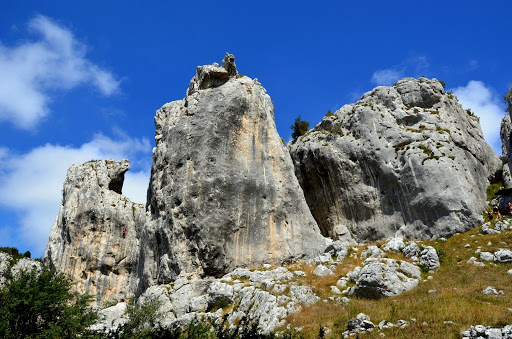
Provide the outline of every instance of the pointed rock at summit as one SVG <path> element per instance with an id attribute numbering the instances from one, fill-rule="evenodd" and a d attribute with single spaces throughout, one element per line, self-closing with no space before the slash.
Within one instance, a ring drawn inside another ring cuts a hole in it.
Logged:
<path id="1" fill-rule="evenodd" d="M 184 99 L 165 104 L 157 113 L 155 118 L 156 132 L 150 186 L 148 192 L 148 205 L 151 215 L 142 239 L 143 287 L 174 280 L 181 272 L 194 273 L 203 276 L 219 276 L 236 267 L 269 263 L 280 263 L 318 254 L 325 248 L 325 240 L 321 235 L 305 201 L 302 191 L 294 174 L 293 164 L 285 146 L 276 131 L 272 101 L 262 86 L 255 80 L 238 75 L 232 55 L 227 54 L 222 63 L 198 67 Z"/>
<path id="2" fill-rule="evenodd" d="M 411 238 L 427 238 L 444 237 L 473 228 L 482 222 L 481 213 L 486 204 L 486 189 L 490 178 L 494 175 L 500 164 L 497 156 L 485 141 L 477 118 L 469 111 L 465 111 L 452 94 L 445 92 L 438 80 L 423 78 L 406 78 L 399 81 L 392 87 L 378 87 L 362 96 L 358 102 L 343 107 L 334 114 L 327 116 L 310 131 L 291 146 L 291 153 L 299 180 L 310 208 L 324 235 L 331 235 L 337 225 L 346 225 L 358 241 L 388 238 L 396 235 Z"/>
<path id="3" fill-rule="evenodd" d="M 119 162 L 111 160 L 99 160 L 71 166 L 68 170 L 63 189 L 63 196 L 60 211 L 51 231 L 44 260 L 60 272 L 64 272 L 76 283 L 75 288 L 79 293 L 92 295 L 98 304 L 113 297 L 124 298 L 133 296 L 137 285 L 137 269 L 139 254 L 139 242 L 137 233 L 144 224 L 145 214 L 143 205 L 134 203 L 121 194 L 125 172 L 129 170 L 129 161 L 125 160 Z"/>

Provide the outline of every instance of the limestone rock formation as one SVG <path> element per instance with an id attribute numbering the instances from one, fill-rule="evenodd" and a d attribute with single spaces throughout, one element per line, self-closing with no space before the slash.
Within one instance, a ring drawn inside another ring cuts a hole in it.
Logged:
<path id="1" fill-rule="evenodd" d="M 354 271 L 350 276 L 351 281 L 357 284 L 351 289 L 351 294 L 364 298 L 375 299 L 379 299 L 383 297 L 389 297 L 396 296 L 417 286 L 421 275 L 419 268 L 412 264 L 405 261 L 398 262 L 394 259 L 382 258 L 370 258 L 365 260 L 362 269 Z"/>
<path id="2" fill-rule="evenodd" d="M 227 54 L 220 68 L 217 64 L 198 67 L 184 99 L 165 104 L 156 114 L 156 147 L 153 152 L 153 163 L 148 194 L 148 208 L 151 214 L 141 238 L 142 288 L 174 280 L 181 272 L 196 273 L 200 276 L 219 276 L 238 266 L 285 262 L 315 255 L 325 248 L 325 242 L 310 212 L 294 173 L 293 164 L 285 146 L 276 131 L 272 101 L 258 81 L 237 74 L 233 56 Z"/>
<path id="3" fill-rule="evenodd" d="M 503 172 L 503 184 L 505 189 L 509 189 L 512 188 L 512 173 L 511 169 L 512 155 L 512 125 L 510 116 L 506 115 L 503 119 L 501 123 L 500 131 L 500 135 L 502 142 L 502 150 Z"/>
<path id="4" fill-rule="evenodd" d="M 512 87 L 504 99 L 507 101 L 508 106 L 506 110 L 509 114 L 503 118 L 502 123 L 501 121 L 500 135 L 502 142 L 502 150 L 503 172 L 503 183 L 505 189 L 511 189 L 512 187 L 512 124 L 511 120 L 512 116 Z"/>
<path id="5" fill-rule="evenodd" d="M 436 80 L 422 77 L 418 79 L 408 78 L 399 81 L 392 87 L 378 87 L 362 96 L 358 102 L 343 107 L 335 113 L 324 117 L 322 121 L 290 147 L 297 175 L 312 213 L 324 235 L 331 235 L 338 225 L 346 225 L 356 240 L 374 240 L 397 236 L 412 238 L 434 238 L 447 236 L 476 227 L 482 222 L 481 213 L 486 204 L 486 190 L 489 180 L 500 166 L 498 158 L 484 140 L 478 120 L 470 111 L 465 111 L 452 94 L 445 92 L 442 85 Z"/>
<path id="6" fill-rule="evenodd" d="M 133 296 L 137 285 L 137 269 L 139 254 L 139 241 L 137 233 L 144 224 L 145 212 L 143 205 L 134 203 L 121 194 L 125 172 L 129 170 L 128 159 L 118 162 L 111 160 L 99 160 L 71 166 L 64 183 L 62 203 L 59 214 L 52 228 L 45 254 L 45 261 L 59 271 L 67 273 L 73 281 L 77 282 L 76 289 L 81 293 L 86 293 L 95 297 L 98 303 L 116 296 L 123 297 Z"/>

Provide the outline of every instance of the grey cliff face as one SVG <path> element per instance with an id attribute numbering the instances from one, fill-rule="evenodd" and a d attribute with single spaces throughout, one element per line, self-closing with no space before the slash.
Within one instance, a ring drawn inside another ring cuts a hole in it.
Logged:
<path id="1" fill-rule="evenodd" d="M 391 87 L 378 87 L 367 93 L 357 103 L 344 106 L 333 115 L 324 117 L 322 121 L 292 145 L 290 150 L 298 178 L 311 211 L 324 235 L 332 235 L 337 225 L 346 225 L 357 240 L 375 240 L 397 235 L 413 238 L 431 238 L 448 236 L 475 227 L 482 222 L 480 214 L 485 205 L 486 189 L 489 177 L 500 167 L 498 158 L 484 140 L 478 119 L 466 112 L 453 96 L 445 92 L 438 80 L 404 78 Z"/>
<path id="2" fill-rule="evenodd" d="M 503 173 L 503 183 L 505 188 L 508 189 L 512 188 L 512 170 L 511 166 L 512 158 L 512 124 L 511 120 L 512 116 L 512 87 L 510 91 L 505 97 L 508 105 L 506 111 L 510 114 L 503 118 L 502 123 L 501 121 L 500 135 L 502 142 L 502 151 Z"/>
<path id="3" fill-rule="evenodd" d="M 510 164 L 512 151 L 512 142 L 511 138 L 512 134 L 512 124 L 509 116 L 505 116 L 502 120 L 500 128 L 500 135 L 502 142 L 502 150 L 503 172 L 503 184 L 506 189 L 512 188 L 512 180 Z"/>
<path id="4" fill-rule="evenodd" d="M 145 216 L 144 206 L 132 202 L 121 194 L 125 171 L 129 170 L 128 159 L 118 162 L 111 160 L 99 160 L 71 166 L 67 174 L 63 189 L 63 196 L 60 212 L 52 228 L 44 259 L 58 270 L 67 273 L 73 281 L 77 282 L 76 289 L 80 292 L 95 296 L 97 302 L 117 296 L 130 296 L 134 294 L 137 281 L 137 268 L 139 253 L 139 244 L 138 233 L 144 224 Z"/>
<path id="5" fill-rule="evenodd" d="M 165 104 L 156 114 L 156 146 L 153 152 L 153 163 L 147 203 L 151 214 L 141 239 L 141 277 L 144 286 L 165 283 L 174 279 L 182 272 L 219 276 L 238 266 L 274 262 L 282 262 L 312 256 L 325 248 L 325 240 L 321 235 L 305 201 L 302 191 L 295 176 L 292 161 L 276 130 L 271 99 L 257 81 L 237 74 L 233 56 L 227 54 L 220 68 L 217 64 L 197 67 L 197 72 L 191 82 L 185 99 Z"/>

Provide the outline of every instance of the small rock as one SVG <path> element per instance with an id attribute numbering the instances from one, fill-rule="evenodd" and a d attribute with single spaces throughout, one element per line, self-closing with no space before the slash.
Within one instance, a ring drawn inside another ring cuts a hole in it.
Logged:
<path id="1" fill-rule="evenodd" d="M 322 264 L 329 263 L 333 260 L 332 259 L 331 255 L 327 254 L 322 255 L 318 256 L 315 259 L 315 264 Z"/>
<path id="2" fill-rule="evenodd" d="M 343 277 L 339 279 L 336 284 L 337 287 L 343 289 L 346 287 L 348 278 Z M 512 273 L 512 270 L 510 270 L 511 271 Z"/>
<path id="3" fill-rule="evenodd" d="M 396 322 L 396 326 L 401 327 L 399 328 L 404 328 L 409 326 L 409 322 L 408 322 L 404 320 L 401 319 Z"/>
<path id="4" fill-rule="evenodd" d="M 392 238 L 383 246 L 383 250 L 386 251 L 392 251 L 398 253 L 399 253 L 405 248 L 405 244 L 403 238 L 397 237 L 393 238 Z"/>
<path id="5" fill-rule="evenodd" d="M 484 261 L 493 261 L 494 259 L 494 254 L 489 252 L 481 252 L 480 255 L 480 259 Z"/>
<path id="6" fill-rule="evenodd" d="M 385 253 L 376 246 L 372 245 L 373 246 L 368 246 L 367 248 L 363 250 L 360 257 L 363 258 L 378 258 L 384 256 Z"/>
<path id="7" fill-rule="evenodd" d="M 337 294 L 340 295 L 341 293 L 340 289 L 336 286 L 330 286 L 331 293 Z"/>
<path id="8" fill-rule="evenodd" d="M 317 276 L 324 276 L 333 275 L 334 273 L 333 271 L 323 265 L 318 265 L 314 271 L 313 274 Z"/>
<path id="9" fill-rule="evenodd" d="M 500 249 L 494 253 L 494 261 L 500 263 L 512 262 L 512 251 L 510 250 Z"/>
<path id="10" fill-rule="evenodd" d="M 502 290 L 499 291 L 497 290 L 492 286 L 488 286 L 481 292 L 485 295 L 491 295 L 491 294 L 495 295 L 504 294 Z"/>
<path id="11" fill-rule="evenodd" d="M 435 249 L 431 246 L 426 246 L 421 253 L 420 258 L 420 265 L 424 265 L 429 268 L 430 271 L 434 271 L 438 269 L 440 266 L 439 258 L 437 253 Z"/>
<path id="12" fill-rule="evenodd" d="M 421 251 L 420 248 L 415 242 L 411 242 L 410 244 L 403 249 L 403 253 L 405 257 L 412 257 L 420 255 Z"/>

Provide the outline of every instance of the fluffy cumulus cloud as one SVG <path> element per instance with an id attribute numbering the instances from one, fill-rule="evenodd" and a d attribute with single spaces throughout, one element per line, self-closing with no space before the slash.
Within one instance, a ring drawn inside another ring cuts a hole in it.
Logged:
<path id="1" fill-rule="evenodd" d="M 96 65 L 85 57 L 86 53 L 86 47 L 76 39 L 70 31 L 44 16 L 37 16 L 28 23 L 29 30 L 37 38 L 12 47 L 6 46 L 0 41 L 0 120 L 9 121 L 20 128 L 27 129 L 34 127 L 38 121 L 49 113 L 49 92 L 57 90 L 67 90 L 82 84 L 89 84 L 95 87 L 104 95 L 109 96 L 119 90 L 119 82 L 112 74 Z"/>
<path id="2" fill-rule="evenodd" d="M 458 87 L 452 90 L 457 97 L 464 108 L 469 109 L 477 115 L 480 119 L 480 123 L 486 140 L 498 155 L 501 155 L 500 124 L 504 114 L 504 108 L 501 102 L 501 98 L 490 88 L 486 86 L 483 82 L 471 80 L 466 86 Z"/>
<path id="3" fill-rule="evenodd" d="M 151 147 L 148 140 L 122 137 L 116 140 L 98 133 L 91 141 L 76 148 L 72 147 L 49 144 L 36 148 L 25 154 L 11 154 L 6 148 L 0 148 L 0 207 L 10 209 L 19 214 L 20 225 L 15 228 L 4 225 L 0 228 L 0 234 L 9 233 L 11 238 L 16 238 L 25 245 L 20 250 L 30 249 L 32 253 L 38 256 L 42 255 L 54 220 L 58 213 L 61 199 L 61 191 L 67 170 L 71 164 L 83 162 L 93 159 L 101 159 L 112 158 L 118 160 L 125 158 L 134 159 L 136 163 L 145 162 L 140 160 L 144 158 L 150 159 Z M 134 171 L 127 172 L 123 189 L 123 193 L 135 202 L 144 203 L 149 180 L 149 168 L 139 167 Z M 2 246 L 9 245 L 1 238 Z"/>
<path id="4" fill-rule="evenodd" d="M 391 86 L 397 81 L 407 76 L 417 77 L 428 74 L 429 63 L 425 56 L 417 56 L 406 59 L 397 65 L 392 66 L 386 69 L 378 70 L 372 75 L 371 82 L 379 86 Z"/>

